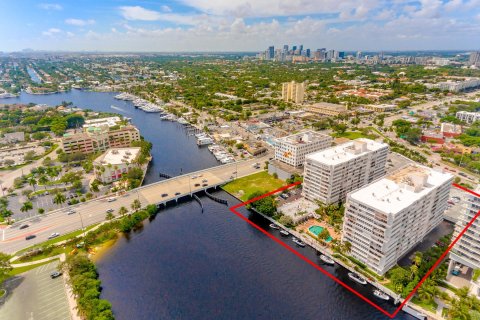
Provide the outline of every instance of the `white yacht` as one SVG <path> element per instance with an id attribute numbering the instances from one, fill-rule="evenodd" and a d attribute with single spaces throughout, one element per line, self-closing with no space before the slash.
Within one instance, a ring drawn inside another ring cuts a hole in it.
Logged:
<path id="1" fill-rule="evenodd" d="M 349 278 L 355 281 L 360 284 L 365 285 L 367 284 L 367 281 L 363 278 L 357 274 L 352 272 L 349 272 L 348 274 Z"/>
<path id="2" fill-rule="evenodd" d="M 325 255 L 321 254 L 320 256 L 320 260 L 327 264 L 332 265 L 336 264 L 335 263 L 334 260 L 329 257 Z"/>

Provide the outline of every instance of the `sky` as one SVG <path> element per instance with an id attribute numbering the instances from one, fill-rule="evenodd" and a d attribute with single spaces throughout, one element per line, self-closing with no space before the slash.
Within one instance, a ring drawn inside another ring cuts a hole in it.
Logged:
<path id="1" fill-rule="evenodd" d="M 87 0 L 65 1 L 0 0 L 0 51 L 9 52 L 28 48 L 36 50 L 97 51 L 140 51 L 163 52 L 196 51 L 261 51 L 272 45 L 278 47 L 304 44 L 304 48 L 325 48 L 350 51 L 405 50 L 480 50 L 480 0 L 229 0 L 147 0 L 143 1 L 123 0 Z"/>

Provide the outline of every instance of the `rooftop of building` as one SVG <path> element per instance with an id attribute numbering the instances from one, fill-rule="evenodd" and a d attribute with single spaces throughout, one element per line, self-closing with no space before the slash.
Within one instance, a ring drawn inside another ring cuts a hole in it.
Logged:
<path id="1" fill-rule="evenodd" d="M 95 162 L 105 165 L 109 164 L 113 165 L 117 165 L 128 162 L 131 163 L 137 157 L 140 152 L 141 148 L 139 147 L 132 147 L 128 148 L 113 148 L 109 149 L 99 157 L 95 159 Z"/>
<path id="2" fill-rule="evenodd" d="M 376 151 L 389 146 L 387 144 L 364 138 L 360 138 L 355 140 L 336 146 L 308 155 L 307 154 L 307 159 L 322 163 L 326 165 L 334 165 L 346 162 L 361 156 L 369 152 Z"/>
<path id="3" fill-rule="evenodd" d="M 339 104 L 330 103 L 324 102 L 318 102 L 320 103 L 315 103 L 309 106 L 309 107 L 316 108 L 320 108 L 332 110 L 337 111 L 345 111 L 347 110 L 347 106 Z"/>
<path id="4" fill-rule="evenodd" d="M 445 173 L 423 166 L 416 164 L 410 164 L 395 172 L 368 185 L 350 194 L 349 197 L 381 212 L 395 214 L 408 207 L 417 201 L 437 187 L 446 183 L 450 183 L 454 176 L 449 173 Z"/>
<path id="5" fill-rule="evenodd" d="M 278 142 L 282 142 L 294 145 L 307 144 L 322 140 L 332 140 L 332 138 L 328 135 L 321 133 L 309 130 L 310 131 L 306 131 L 291 135 L 276 139 Z"/>

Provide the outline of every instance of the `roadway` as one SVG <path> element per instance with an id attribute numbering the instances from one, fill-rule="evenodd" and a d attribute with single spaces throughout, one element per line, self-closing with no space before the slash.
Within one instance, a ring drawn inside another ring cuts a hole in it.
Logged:
<path id="1" fill-rule="evenodd" d="M 114 214 L 118 214 L 119 209 L 123 206 L 130 210 L 132 202 L 137 198 L 143 207 L 150 204 L 161 204 L 212 187 L 221 185 L 235 178 L 245 176 L 263 170 L 264 162 L 268 160 L 268 156 L 234 163 L 195 172 L 161 181 L 134 189 L 123 195 L 117 196 L 113 202 L 109 202 L 107 198 L 93 200 L 64 208 L 42 216 L 37 216 L 17 223 L 0 231 L 0 252 L 11 254 L 28 247 L 46 241 L 51 234 L 56 232 L 62 235 L 98 223 L 105 221 L 107 210 L 112 209 Z M 66 214 L 67 209 L 75 209 L 75 214 Z M 252 166 L 256 162 L 260 163 L 260 169 L 256 169 Z M 34 239 L 28 240 L 24 239 L 28 235 L 35 235 Z M 28 224 L 29 228 L 19 229 L 23 224 Z M 203 186 L 203 179 L 207 179 L 208 186 Z"/>

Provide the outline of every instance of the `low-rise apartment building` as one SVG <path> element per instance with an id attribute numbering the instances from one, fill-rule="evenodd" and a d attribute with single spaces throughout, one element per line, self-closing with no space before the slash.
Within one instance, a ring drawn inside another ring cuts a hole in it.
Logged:
<path id="1" fill-rule="evenodd" d="M 368 139 L 361 138 L 353 141 L 320 151 L 306 156 L 304 175 L 303 194 L 309 200 L 318 200 L 326 204 L 337 203 L 345 200 L 348 193 L 361 187 L 385 175 L 385 167 L 389 148 L 387 144 Z"/>
<path id="2" fill-rule="evenodd" d="M 470 124 L 480 120 L 480 112 L 472 112 L 462 111 L 458 111 L 456 114 L 456 118 L 460 120 Z"/>
<path id="3" fill-rule="evenodd" d="M 362 262 L 378 274 L 383 275 L 417 244 L 423 240 L 425 236 L 442 222 L 453 180 L 453 175 L 437 171 L 420 165 L 411 164 L 387 176 L 357 190 L 349 194 L 347 198 L 342 235 L 342 242 L 347 241 L 351 243 L 350 255 Z"/>
<path id="4" fill-rule="evenodd" d="M 140 141 L 140 135 L 139 131 L 136 127 L 129 125 L 116 130 L 109 130 L 108 126 L 98 127 L 88 127 L 84 132 L 76 134 L 65 134 L 62 140 L 62 148 L 65 153 L 69 154 L 78 152 L 87 154 L 100 151 L 104 151 L 112 147 L 129 147 L 133 141 Z"/>
<path id="5" fill-rule="evenodd" d="M 275 159 L 295 167 L 303 166 L 305 161 L 305 156 L 318 151 L 323 150 L 331 146 L 333 138 L 328 135 L 312 131 L 303 132 L 276 139 L 275 140 Z"/>

